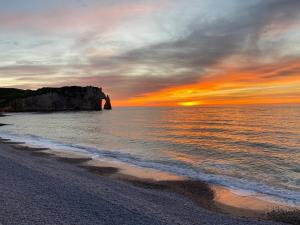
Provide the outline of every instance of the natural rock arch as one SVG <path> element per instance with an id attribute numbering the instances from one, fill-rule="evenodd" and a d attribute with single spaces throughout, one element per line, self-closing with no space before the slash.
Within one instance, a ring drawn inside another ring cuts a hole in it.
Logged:
<path id="1" fill-rule="evenodd" d="M 109 95 L 106 95 L 105 99 L 103 100 L 105 100 L 104 109 L 107 110 L 111 110 L 112 108 Z"/>

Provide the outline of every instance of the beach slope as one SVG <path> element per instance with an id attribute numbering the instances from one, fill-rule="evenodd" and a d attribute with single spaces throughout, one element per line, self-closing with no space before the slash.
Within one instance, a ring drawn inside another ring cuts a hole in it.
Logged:
<path id="1" fill-rule="evenodd" d="M 265 221 L 258 221 L 251 219 L 236 218 L 211 212 L 201 208 L 183 196 L 169 191 L 146 189 L 134 186 L 124 182 L 91 173 L 82 168 L 56 160 L 50 157 L 34 157 L 31 152 L 18 150 L 11 145 L 1 143 L 0 149 L 0 224 L 70 224 L 77 224 L 134 225 L 168 225 L 187 225 L 192 224 L 229 225 L 264 225 L 277 223 Z"/>

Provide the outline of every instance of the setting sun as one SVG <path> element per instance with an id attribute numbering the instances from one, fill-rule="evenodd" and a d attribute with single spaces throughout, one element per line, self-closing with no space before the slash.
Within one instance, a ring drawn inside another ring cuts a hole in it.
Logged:
<path id="1" fill-rule="evenodd" d="M 0 0 L 0 224 L 81 224 L 198 225 L 208 224 L 223 225 L 274 225 L 283 224 L 300 225 L 300 13 L 300 0 L 115 0 Z"/>
<path id="2" fill-rule="evenodd" d="M 203 104 L 201 103 L 203 102 L 196 101 L 193 101 L 189 102 L 183 102 L 179 103 L 179 105 L 184 106 L 195 106 Z"/>

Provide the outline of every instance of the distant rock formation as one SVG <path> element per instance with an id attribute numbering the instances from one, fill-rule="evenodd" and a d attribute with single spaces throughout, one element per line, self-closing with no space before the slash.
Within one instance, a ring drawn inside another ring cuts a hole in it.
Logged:
<path id="1" fill-rule="evenodd" d="M 60 111 L 95 110 L 102 110 L 102 100 L 105 99 L 105 109 L 112 109 L 111 104 L 108 94 L 107 96 L 103 93 L 101 88 L 91 86 L 87 87 L 71 86 L 72 87 L 52 88 L 42 88 L 35 91 L 30 90 L 10 89 L 0 88 L 0 111 L 5 112 L 23 112 L 46 111 Z"/>
<path id="2" fill-rule="evenodd" d="M 106 103 L 105 101 L 104 108 L 106 110 L 111 110 L 112 108 L 109 95 L 107 95 L 105 99 Z"/>

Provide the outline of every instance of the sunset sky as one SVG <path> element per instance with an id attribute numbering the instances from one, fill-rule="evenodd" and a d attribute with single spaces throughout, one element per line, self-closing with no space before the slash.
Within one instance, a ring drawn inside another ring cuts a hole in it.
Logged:
<path id="1" fill-rule="evenodd" d="M 0 87 L 28 88 L 34 89 L 46 86 L 58 87 L 68 85 L 101 86 L 105 92 L 110 94 L 115 106 L 147 105 L 151 106 L 170 105 L 233 104 L 260 103 L 300 103 L 300 0 L 294 0 L 123 0 L 0 0 Z"/>

